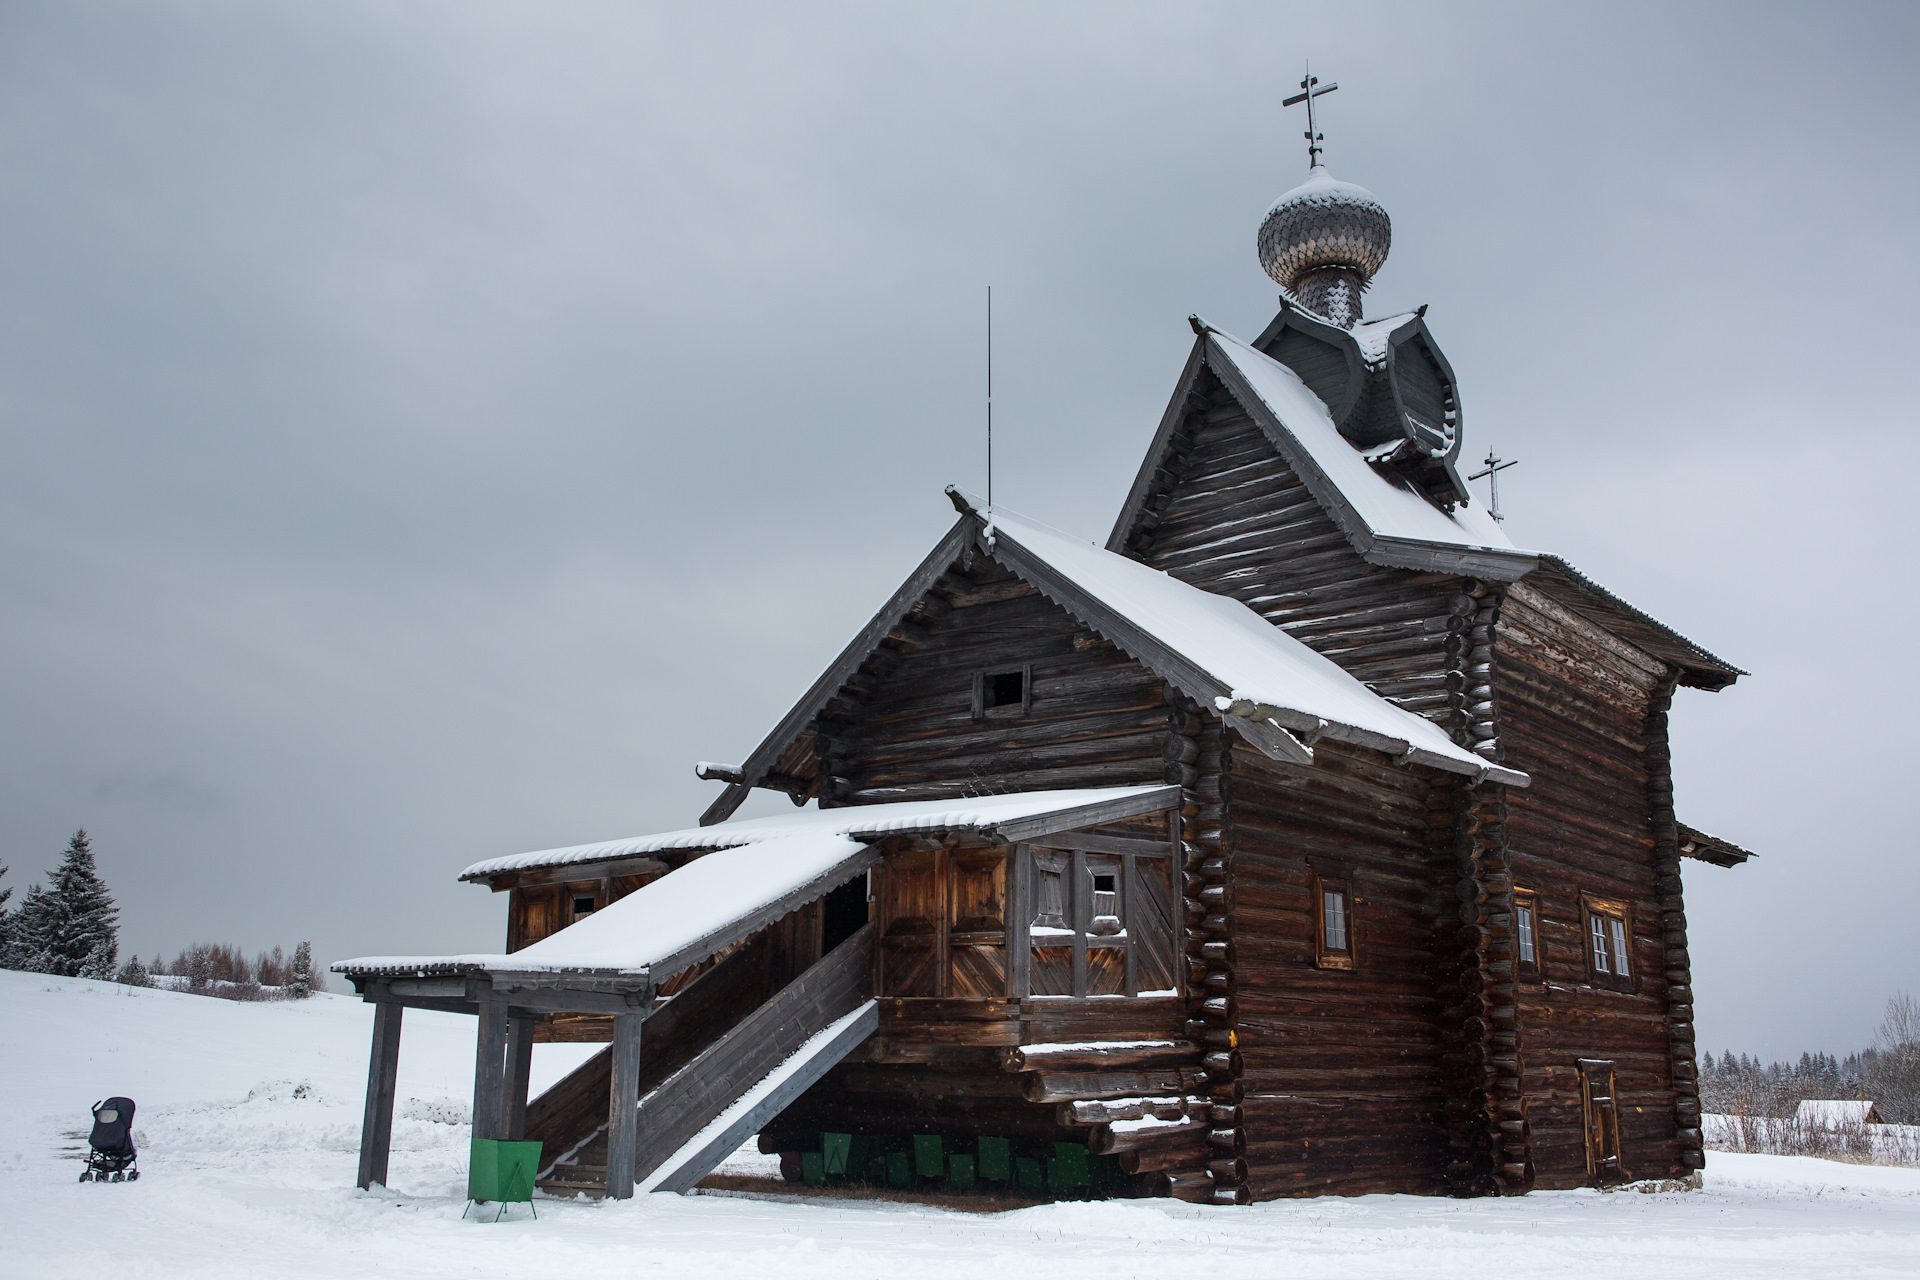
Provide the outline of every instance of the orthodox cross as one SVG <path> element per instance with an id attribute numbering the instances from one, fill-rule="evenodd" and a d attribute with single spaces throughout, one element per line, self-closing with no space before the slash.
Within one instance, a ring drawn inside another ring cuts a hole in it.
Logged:
<path id="1" fill-rule="evenodd" d="M 1311 76 L 1309 63 L 1305 77 L 1300 83 L 1301 93 L 1285 99 L 1282 105 L 1288 107 L 1304 102 L 1307 107 L 1308 127 L 1304 136 L 1309 143 L 1310 170 L 1321 165 L 1319 143 L 1324 141 L 1324 135 L 1317 131 L 1314 112 L 1314 99 L 1337 90 L 1337 82 L 1321 86 L 1316 78 Z"/>
<path id="2" fill-rule="evenodd" d="M 1491 491 L 1490 514 L 1496 522 L 1503 521 L 1498 498 L 1498 473 L 1517 464 L 1518 460 L 1502 461 L 1490 450 L 1484 464 L 1485 469 L 1468 477 L 1470 481 L 1489 477 Z"/>

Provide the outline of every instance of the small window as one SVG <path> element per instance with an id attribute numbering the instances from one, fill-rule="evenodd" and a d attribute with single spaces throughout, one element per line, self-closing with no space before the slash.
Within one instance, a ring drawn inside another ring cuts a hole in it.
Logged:
<path id="1" fill-rule="evenodd" d="M 1630 956 L 1630 915 L 1625 903 L 1589 898 L 1583 901 L 1583 910 L 1590 982 L 1594 985 L 1624 991 L 1632 991 L 1633 971 Z"/>
<path id="2" fill-rule="evenodd" d="M 1538 904 L 1536 895 L 1529 892 L 1516 892 L 1514 896 L 1514 921 L 1516 976 L 1523 980 L 1539 981 L 1542 973 L 1538 926 Z"/>
<path id="3" fill-rule="evenodd" d="M 592 913 L 595 909 L 595 897 L 588 895 L 575 895 L 572 900 L 572 913 L 576 918 Z"/>
<path id="4" fill-rule="evenodd" d="M 1018 716 L 1024 714 L 1031 708 L 1031 667 L 1023 667 L 1016 669 L 983 672 L 976 675 L 974 686 L 974 718 Z"/>
<path id="5" fill-rule="evenodd" d="M 1354 901 L 1350 881 L 1315 875 L 1316 961 L 1318 967 L 1336 969 L 1353 969 L 1354 963 L 1352 906 Z"/>

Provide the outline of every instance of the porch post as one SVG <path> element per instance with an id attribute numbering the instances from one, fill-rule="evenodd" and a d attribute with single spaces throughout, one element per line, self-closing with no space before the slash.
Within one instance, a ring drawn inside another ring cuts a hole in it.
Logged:
<path id="1" fill-rule="evenodd" d="M 637 1012 L 615 1014 L 606 1181 L 607 1195 L 618 1200 L 633 1196 L 637 1143 L 637 1111 L 642 1015 Z"/>
<path id="2" fill-rule="evenodd" d="M 500 1140 L 506 1136 L 503 1111 L 507 1022 L 505 1002 L 492 994 L 490 987 L 482 986 L 478 993 L 478 1024 L 475 1080 L 472 1112 L 473 1138 Z"/>
<path id="3" fill-rule="evenodd" d="M 387 1180 L 400 1039 L 404 1006 L 388 1000 L 375 1002 L 368 1084 L 364 1112 L 357 1185 L 364 1190 L 376 1183 L 384 1186 Z"/>
<path id="4" fill-rule="evenodd" d="M 534 1031 L 539 1019 L 531 1016 L 511 1016 L 508 1020 L 508 1055 L 505 1084 L 505 1121 L 506 1137 L 512 1141 L 524 1140 Z"/>

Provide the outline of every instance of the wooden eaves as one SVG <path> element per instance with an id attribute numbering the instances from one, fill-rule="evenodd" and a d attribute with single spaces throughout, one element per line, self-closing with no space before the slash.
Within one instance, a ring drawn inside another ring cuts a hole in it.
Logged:
<path id="1" fill-rule="evenodd" d="M 1756 855 L 1733 843 L 1682 824 L 1676 823 L 1679 837 L 1678 852 L 1683 856 L 1730 868 L 1740 865 Z"/>

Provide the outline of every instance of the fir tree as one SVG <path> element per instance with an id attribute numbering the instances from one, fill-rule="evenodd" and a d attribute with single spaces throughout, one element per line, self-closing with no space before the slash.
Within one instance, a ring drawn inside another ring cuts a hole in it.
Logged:
<path id="1" fill-rule="evenodd" d="M 31 972 L 45 972 L 44 928 L 49 912 L 47 901 L 48 893 L 41 885 L 29 885 L 20 907 L 10 914 L 4 967 Z"/>
<path id="2" fill-rule="evenodd" d="M 14 914 L 7 911 L 6 904 L 12 896 L 13 888 L 10 886 L 0 891 L 0 968 L 15 967 L 11 960 L 12 949 L 10 944 L 11 926 Z M 0 863 L 0 879 L 4 879 L 8 870 L 7 864 Z"/>
<path id="3" fill-rule="evenodd" d="M 116 971 L 118 910 L 98 873 L 85 829 L 74 832 L 59 867 L 49 873 L 48 887 L 34 886 L 23 903 L 15 926 L 14 953 L 25 962 L 21 967 L 62 976 L 110 979 Z"/>
<path id="4" fill-rule="evenodd" d="M 153 983 L 151 977 L 136 955 L 130 957 L 115 976 L 115 981 L 121 984 L 134 987 L 151 987 Z"/>
<path id="5" fill-rule="evenodd" d="M 291 998 L 302 999 L 311 994 L 312 988 L 311 955 L 310 943 L 303 941 L 296 946 L 292 962 L 290 978 L 286 986 L 286 994 Z"/>

